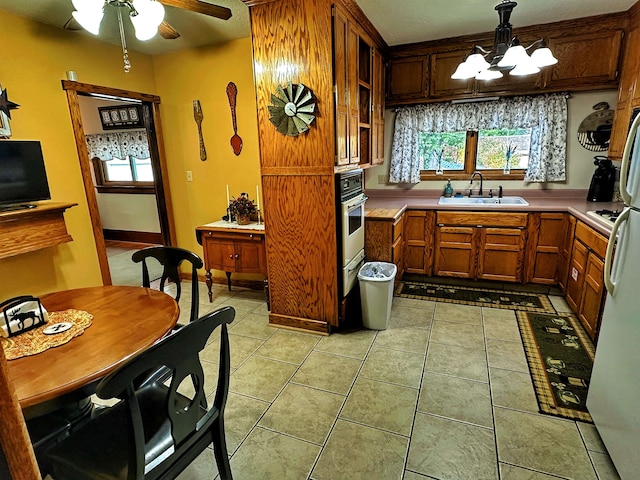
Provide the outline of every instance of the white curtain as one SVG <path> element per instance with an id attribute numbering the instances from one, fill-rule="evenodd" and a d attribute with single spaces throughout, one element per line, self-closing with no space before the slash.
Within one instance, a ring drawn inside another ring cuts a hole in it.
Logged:
<path id="1" fill-rule="evenodd" d="M 415 184 L 420 181 L 421 161 L 419 151 L 419 133 L 424 132 L 450 132 L 486 129 L 513 128 L 532 128 L 528 170 L 525 175 L 525 182 L 565 181 L 566 177 L 565 171 L 566 155 L 567 94 L 547 94 L 545 95 L 507 98 L 494 101 L 455 104 L 443 103 L 405 107 L 398 109 L 395 122 L 390 169 L 390 182 Z"/>
<path id="2" fill-rule="evenodd" d="M 105 162 L 114 158 L 125 159 L 131 156 L 141 159 L 149 158 L 149 154 L 148 138 L 146 130 L 142 129 L 138 130 L 131 130 L 124 132 L 103 133 L 99 134 L 86 135 L 86 138 L 90 159 L 97 157 Z"/>

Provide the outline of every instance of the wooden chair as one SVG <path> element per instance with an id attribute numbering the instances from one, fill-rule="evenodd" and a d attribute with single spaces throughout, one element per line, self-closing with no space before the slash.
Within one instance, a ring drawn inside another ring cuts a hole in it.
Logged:
<path id="1" fill-rule="evenodd" d="M 142 271 L 143 281 L 142 286 L 149 288 L 150 284 L 149 272 L 147 262 L 148 258 L 154 258 L 164 267 L 160 281 L 160 290 L 164 291 L 165 284 L 168 279 L 176 283 L 177 293 L 175 297 L 176 301 L 180 301 L 181 291 L 181 284 L 179 272 L 179 268 L 183 261 L 187 261 L 192 264 L 191 277 L 191 285 L 192 289 L 191 298 L 191 308 L 189 321 L 193 321 L 198 318 L 199 308 L 199 294 L 197 269 L 203 268 L 203 261 L 197 254 L 181 248 L 164 246 L 156 246 L 143 249 L 136 252 L 132 255 L 132 261 L 136 263 L 142 262 Z"/>
<path id="2" fill-rule="evenodd" d="M 52 467 L 52 477 L 56 480 L 116 479 L 120 480 L 161 479 L 173 480 L 213 441 L 215 458 L 221 480 L 232 480 L 224 430 L 224 412 L 229 388 L 230 366 L 229 342 L 227 325 L 233 321 L 235 310 L 231 307 L 224 307 L 190 323 L 130 360 L 99 383 L 96 394 L 102 399 L 121 398 L 119 403 L 105 409 L 49 452 L 48 459 Z M 213 331 L 221 327 L 219 369 L 215 398 L 211 407 L 207 408 L 204 373 L 199 357 Z M 163 366 L 172 370 L 171 382 L 146 384 L 140 388 L 134 382 L 143 372 Z M 194 395 L 178 393 L 178 389 L 183 383 L 193 387 Z"/>

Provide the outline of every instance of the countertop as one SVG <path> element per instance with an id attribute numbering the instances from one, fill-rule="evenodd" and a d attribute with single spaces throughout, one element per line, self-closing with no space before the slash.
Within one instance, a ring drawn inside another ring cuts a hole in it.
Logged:
<path id="1" fill-rule="evenodd" d="M 418 209 L 456 210 L 473 211 L 510 211 L 533 212 L 568 212 L 604 235 L 609 236 L 612 228 L 590 216 L 585 212 L 599 209 L 621 210 L 624 205 L 620 202 L 590 202 L 586 200 L 587 190 L 509 190 L 504 192 L 504 196 L 522 196 L 530 205 L 502 205 L 498 207 L 479 205 L 438 205 L 438 200 L 443 192 L 439 190 L 397 190 L 375 189 L 365 191 L 368 199 L 365 205 L 366 218 L 395 220 L 400 217 L 405 210 Z"/>

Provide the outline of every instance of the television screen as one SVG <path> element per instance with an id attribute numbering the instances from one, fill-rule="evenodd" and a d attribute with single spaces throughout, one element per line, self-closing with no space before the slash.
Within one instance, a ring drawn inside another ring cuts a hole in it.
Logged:
<path id="1" fill-rule="evenodd" d="M 0 208 L 9 205 L 24 204 L 27 208 L 29 202 L 50 199 L 50 194 L 41 146 L 39 141 L 21 141 L 5 140 L 0 142 Z"/>

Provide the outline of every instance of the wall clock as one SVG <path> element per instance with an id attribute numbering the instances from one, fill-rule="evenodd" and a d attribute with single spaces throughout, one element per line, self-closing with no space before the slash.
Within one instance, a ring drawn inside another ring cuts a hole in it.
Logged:
<path id="1" fill-rule="evenodd" d="M 270 116 L 269 120 L 275 125 L 278 132 L 288 136 L 296 136 L 309 130 L 309 126 L 315 118 L 314 112 L 316 104 L 315 104 L 311 90 L 303 84 L 293 84 L 289 81 L 285 87 L 278 85 L 276 92 L 271 94 L 271 99 L 272 105 L 268 106 Z"/>

